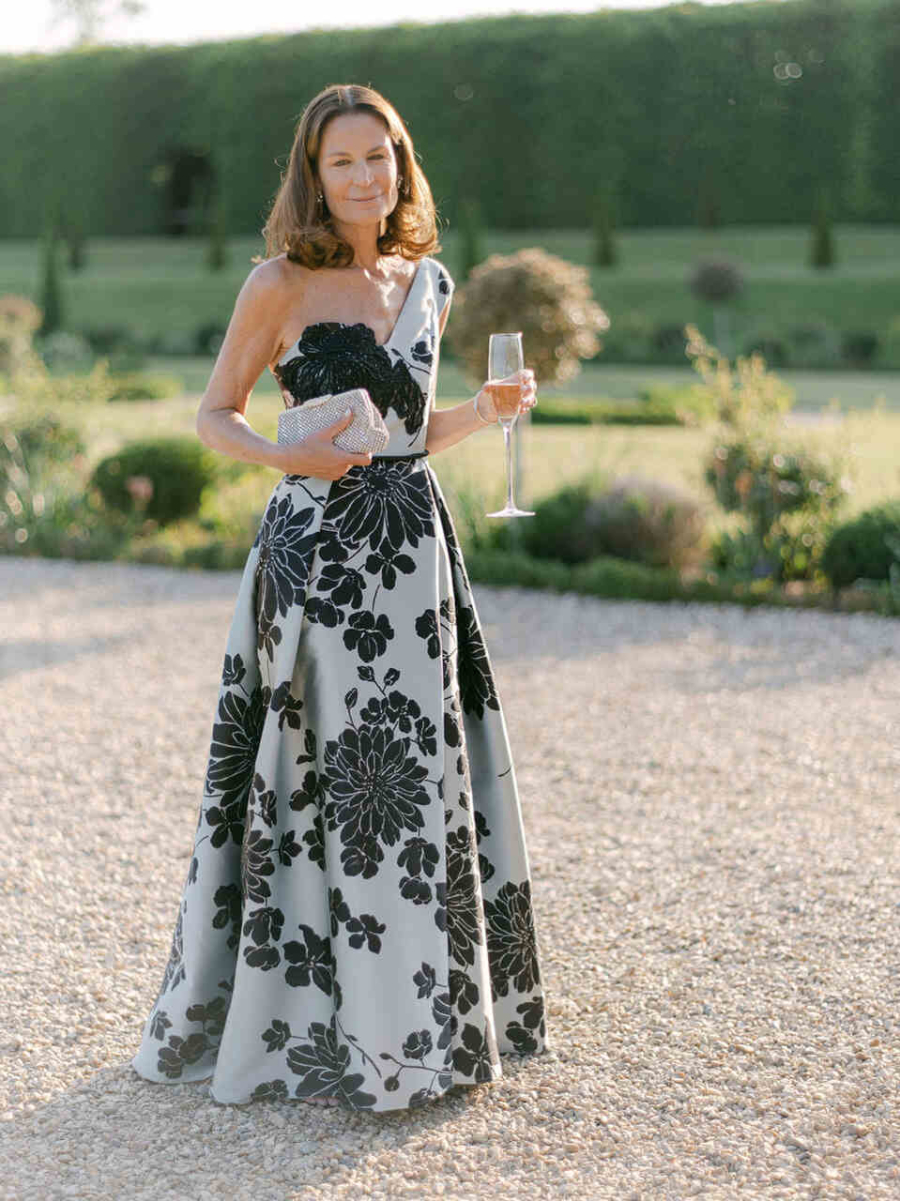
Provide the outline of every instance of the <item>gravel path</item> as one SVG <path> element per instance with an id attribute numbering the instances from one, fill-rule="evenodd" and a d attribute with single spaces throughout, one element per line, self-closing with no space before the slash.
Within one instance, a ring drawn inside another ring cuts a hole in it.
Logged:
<path id="1" fill-rule="evenodd" d="M 163 970 L 194 832 L 221 660 L 239 576 L 128 566 L 0 559 L 0 783 L 3 883 L 0 1036 L 0 1197 L 24 1201 L 61 1198 L 283 1201 L 290 1198 L 439 1197 L 467 1199 L 849 1198 L 900 1198 L 900 870 L 898 866 L 900 743 L 900 623 L 869 616 L 623 603 L 479 587 L 477 596 L 516 754 L 533 874 L 553 1052 L 517 1062 L 504 1057 L 503 1080 L 411 1113 L 372 1115 L 283 1103 L 217 1106 L 199 1085 L 151 1085 L 128 1066 Z"/>

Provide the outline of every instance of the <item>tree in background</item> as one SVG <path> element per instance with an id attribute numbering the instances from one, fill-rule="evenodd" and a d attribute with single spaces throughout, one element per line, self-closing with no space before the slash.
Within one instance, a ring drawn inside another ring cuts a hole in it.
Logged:
<path id="1" fill-rule="evenodd" d="M 832 267 L 835 262 L 835 253 L 832 233 L 828 187 L 821 183 L 817 189 L 813 220 L 812 239 L 810 255 L 810 265 L 817 268 Z"/>
<path id="2" fill-rule="evenodd" d="M 214 272 L 222 269 L 230 262 L 230 255 L 227 236 L 227 215 L 225 202 L 222 194 L 221 187 L 217 185 L 214 190 L 211 200 L 206 261 L 208 269 Z"/>
<path id="3" fill-rule="evenodd" d="M 48 219 L 43 240 L 42 271 L 42 282 L 40 306 L 43 311 L 43 319 L 37 334 L 44 336 L 63 328 L 63 306 L 59 275 L 58 255 L 57 250 L 59 239 L 59 217 L 54 211 Z"/>
<path id="4" fill-rule="evenodd" d="M 606 267 L 616 265 L 619 257 L 613 234 L 615 219 L 615 212 L 612 190 L 608 185 L 599 190 L 594 205 L 594 245 L 593 260 L 596 265 Z"/>
<path id="5" fill-rule="evenodd" d="M 76 45 L 81 46 L 93 45 L 99 42 L 103 27 L 113 18 L 119 16 L 132 17 L 141 13 L 147 7 L 139 0 L 51 0 L 58 21 L 73 21 L 76 26 Z"/>
<path id="6" fill-rule="evenodd" d="M 698 298 L 712 306 L 716 341 L 725 348 L 726 353 L 730 353 L 730 335 L 728 329 L 727 310 L 725 306 L 741 292 L 744 286 L 743 276 L 736 264 L 725 260 L 707 260 L 696 265 L 691 274 L 689 282 L 691 289 Z"/>
<path id="7" fill-rule="evenodd" d="M 86 262 L 86 236 L 83 218 L 79 210 L 75 207 L 66 209 L 61 218 L 61 233 L 67 248 L 69 269 L 74 272 L 82 270 Z"/>
<path id="8" fill-rule="evenodd" d="M 709 229 L 718 228 L 721 224 L 721 210 L 718 186 L 711 168 L 706 168 L 698 182 L 697 205 L 697 222 L 700 228 Z"/>
<path id="9" fill-rule="evenodd" d="M 483 261 L 484 255 L 480 207 L 473 198 L 465 198 L 460 206 L 458 262 L 458 275 L 461 282 L 466 280 L 477 265 Z"/>

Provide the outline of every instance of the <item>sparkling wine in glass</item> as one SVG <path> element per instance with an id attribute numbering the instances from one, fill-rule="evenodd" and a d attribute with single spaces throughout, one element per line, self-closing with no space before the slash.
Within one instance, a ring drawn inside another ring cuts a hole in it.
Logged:
<path id="1" fill-rule="evenodd" d="M 517 419 L 522 392 L 521 383 L 509 378 L 524 369 L 524 359 L 521 332 L 491 334 L 489 338 L 489 360 L 487 389 L 495 406 L 504 435 L 507 482 L 507 502 L 503 509 L 487 514 L 488 517 L 506 517 L 533 516 L 534 512 L 521 509 L 516 505 L 513 494 L 512 455 L 511 438 L 512 428 Z"/>

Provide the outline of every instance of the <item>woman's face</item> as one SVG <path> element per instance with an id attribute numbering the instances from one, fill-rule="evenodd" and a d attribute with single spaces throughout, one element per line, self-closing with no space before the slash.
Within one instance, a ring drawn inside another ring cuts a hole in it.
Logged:
<path id="1" fill-rule="evenodd" d="M 378 224 L 392 212 L 398 202 L 397 167 L 393 146 L 387 128 L 382 120 L 369 112 L 344 113 L 329 120 L 323 133 L 318 160 L 318 178 L 327 208 L 336 222 L 351 225 L 365 225 Z"/>

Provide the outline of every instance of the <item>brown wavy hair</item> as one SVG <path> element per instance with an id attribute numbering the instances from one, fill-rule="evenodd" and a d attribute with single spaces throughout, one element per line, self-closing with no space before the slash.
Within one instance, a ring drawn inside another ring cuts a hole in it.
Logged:
<path id="1" fill-rule="evenodd" d="M 252 261 L 261 262 L 284 251 L 288 259 L 310 268 L 345 266 L 353 262 L 354 248 L 335 234 L 325 202 L 318 202 L 315 173 L 324 130 L 330 120 L 346 112 L 365 111 L 381 118 L 389 133 L 401 179 L 396 206 L 386 219 L 386 230 L 377 240 L 379 255 L 396 254 L 413 261 L 440 249 L 437 232 L 437 215 L 428 181 L 417 164 L 411 138 L 397 111 L 380 93 L 368 87 L 356 85 L 328 85 L 309 102 L 300 117 L 288 163 L 262 233 L 266 241 L 266 256 L 256 256 Z"/>

